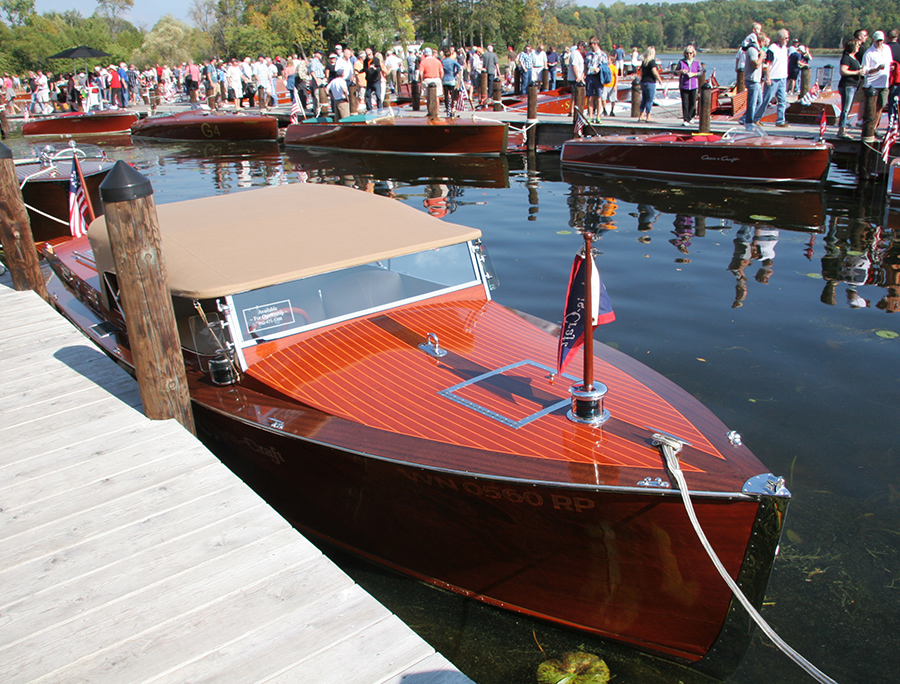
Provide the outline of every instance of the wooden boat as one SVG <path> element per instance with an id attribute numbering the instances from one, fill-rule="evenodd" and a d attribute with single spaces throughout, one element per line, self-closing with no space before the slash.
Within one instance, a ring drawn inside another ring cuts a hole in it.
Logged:
<path id="1" fill-rule="evenodd" d="M 307 120 L 291 125 L 286 129 L 284 141 L 286 146 L 298 146 L 332 148 L 365 152 L 440 155 L 495 155 L 505 153 L 509 147 L 507 123 L 463 117 L 433 119 L 422 116 L 379 115 L 353 115 L 336 123 L 326 119 Z"/>
<path id="2" fill-rule="evenodd" d="M 38 116 L 22 124 L 22 135 L 50 135 L 71 136 L 95 134 L 116 133 L 130 130 L 132 124 L 138 120 L 138 115 L 130 110 L 114 109 L 94 109 L 87 112 L 73 112 L 43 116 Z"/>
<path id="3" fill-rule="evenodd" d="M 103 206 L 99 193 L 99 186 L 115 163 L 108 159 L 104 151 L 95 145 L 77 145 L 72 141 L 68 144 L 49 144 L 37 149 L 33 157 L 15 160 L 16 174 L 28 212 L 33 236 L 37 243 L 69 234 L 69 187 L 72 168 L 72 156 L 77 153 L 87 192 L 96 215 L 103 214 Z"/>
<path id="4" fill-rule="evenodd" d="M 492 301 L 476 230 L 442 221 L 391 199 L 340 186 L 295 184 L 157 206 L 163 247 L 198 432 L 216 454 L 298 528 L 396 570 L 488 603 L 616 640 L 721 674 L 736 665 L 749 637 L 748 623 L 699 543 L 654 441 L 664 431 L 687 441 L 679 456 L 697 515 L 725 567 L 757 607 L 762 602 L 790 493 L 708 409 L 668 380 L 611 347 L 595 347 L 594 375 L 609 387 L 604 407 L 612 416 L 599 427 L 568 419 L 571 385 L 580 381 L 581 360 L 572 361 L 570 374 L 555 374 L 557 341 L 544 324 Z M 104 218 L 92 223 L 88 237 L 57 241 L 44 250 L 56 275 L 49 283 L 55 305 L 107 353 L 127 367 L 133 365 Z"/>
<path id="5" fill-rule="evenodd" d="M 832 144 L 805 139 L 766 135 L 757 126 L 753 132 L 740 127 L 723 134 L 673 133 L 637 135 L 596 136 L 569 140 L 562 145 L 561 158 L 563 166 L 585 170 L 610 171 L 645 176 L 660 176 L 685 179 L 723 179 L 754 183 L 817 183 L 823 181 L 827 175 L 833 150 Z"/>
<path id="6" fill-rule="evenodd" d="M 277 120 L 272 116 L 239 112 L 234 112 L 199 110 L 190 110 L 165 115 L 148 117 L 134 123 L 130 128 L 133 136 L 175 140 L 198 141 L 273 140 L 277 139 L 278 129 Z"/>

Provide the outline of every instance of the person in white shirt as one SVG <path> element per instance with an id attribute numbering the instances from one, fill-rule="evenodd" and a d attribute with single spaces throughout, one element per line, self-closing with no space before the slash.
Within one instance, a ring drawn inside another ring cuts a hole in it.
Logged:
<path id="1" fill-rule="evenodd" d="M 538 84 L 539 90 L 543 88 L 542 81 L 543 77 L 543 73 L 547 65 L 546 53 L 543 44 L 541 44 L 536 51 L 533 52 L 532 63 L 532 82 Z"/>
<path id="2" fill-rule="evenodd" d="M 258 108 L 263 111 L 268 108 L 268 93 L 271 86 L 268 67 L 266 63 L 266 58 L 262 54 L 252 65 L 253 82 L 254 88 L 258 97 Z"/>
<path id="3" fill-rule="evenodd" d="M 768 48 L 765 53 L 764 66 L 766 87 L 753 120 L 758 121 L 762 119 L 769 104 L 774 96 L 777 101 L 777 110 L 776 127 L 788 127 L 785 117 L 787 102 L 786 84 L 788 72 L 788 44 L 790 37 L 789 32 L 785 29 L 781 29 L 777 32 L 775 41 Z"/>
<path id="4" fill-rule="evenodd" d="M 864 85 L 867 103 L 874 97 L 874 112 L 866 111 L 864 130 L 867 123 L 874 121 L 876 126 L 881 117 L 882 111 L 887 101 L 890 67 L 892 60 L 892 52 L 889 46 L 885 44 L 883 31 L 874 31 L 873 38 L 873 43 L 863 55 L 862 68 L 866 73 Z"/>

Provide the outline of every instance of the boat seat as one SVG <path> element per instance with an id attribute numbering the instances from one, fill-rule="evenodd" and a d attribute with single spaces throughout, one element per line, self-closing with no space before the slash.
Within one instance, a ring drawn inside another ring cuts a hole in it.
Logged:
<path id="1" fill-rule="evenodd" d="M 404 289 L 401 275 L 395 272 L 376 268 L 356 271 L 335 280 L 322 289 L 322 300 L 328 318 L 337 317 L 390 303 L 404 298 Z"/>

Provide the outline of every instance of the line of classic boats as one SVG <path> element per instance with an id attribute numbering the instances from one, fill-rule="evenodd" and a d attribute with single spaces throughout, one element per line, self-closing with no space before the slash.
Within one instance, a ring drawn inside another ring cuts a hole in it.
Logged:
<path id="1" fill-rule="evenodd" d="M 561 161 L 564 166 L 602 172 L 608 171 L 681 178 L 729 179 L 757 183 L 817 183 L 827 176 L 833 147 L 823 140 L 767 135 L 759 128 L 750 132 L 738 127 L 724 134 L 677 132 L 658 134 L 600 135 L 573 138 L 561 146 Z M 289 125 L 284 132 L 284 145 L 378 153 L 444 155 L 499 155 L 522 147 L 524 132 L 511 129 L 507 122 L 480 115 L 477 111 L 455 116 L 433 117 L 406 109 L 390 109 L 349 116 L 337 122 L 330 117 L 309 118 Z M 141 118 L 129 110 L 107 109 L 37 118 L 23 124 L 24 135 L 67 135 L 130 132 L 132 136 L 165 140 L 224 141 L 277 140 L 279 133 L 277 118 L 261 113 L 196 109 Z M 536 104 L 539 112 L 567 114 L 571 97 L 561 90 L 542 93 Z M 508 99 L 504 105 L 511 111 L 524 106 L 523 100 Z"/>
<path id="2" fill-rule="evenodd" d="M 791 495 L 734 433 L 696 399 L 641 363 L 602 344 L 594 348 L 594 358 L 574 361 L 566 374 L 556 371 L 558 325 L 500 305 L 492 297 L 479 230 L 437 219 L 389 198 L 326 184 L 291 184 L 157 206 L 170 291 L 200 439 L 300 530 L 401 572 L 477 600 L 621 642 L 724 678 L 741 658 L 753 630 L 747 615 L 720 578 L 682 506 L 662 445 L 674 443 L 699 522 L 725 569 L 754 606 L 761 606 Z M 821 182 L 831 154 L 830 144 L 741 133 L 712 136 L 677 133 L 571 139 L 562 147 L 562 163 L 574 173 L 614 170 L 630 173 L 757 182 Z M 87 237 L 41 232 L 42 252 L 53 272 L 48 288 L 55 306 L 106 353 L 128 369 L 134 366 L 115 257 L 104 216 L 92 222 Z M 472 140 L 477 125 L 495 134 L 499 155 L 508 144 L 507 124 L 471 118 L 363 117 L 349 122 L 317 121 L 289 126 L 285 144 L 410 153 L 422 150 L 400 148 L 427 126 L 429 139 L 464 129 L 455 148 L 443 138 L 427 154 L 482 154 Z M 606 391 L 604 422 L 572 419 L 578 387 L 587 363 Z M 188 126 L 244 122 L 258 117 L 193 111 L 171 116 L 171 137 Z M 104 159 L 82 164 L 90 195 L 101 206 L 98 186 L 113 164 Z M 31 160 L 16 167 L 37 182 L 68 184 L 68 174 L 38 180 L 40 168 L 59 160 Z M 135 135 L 164 125 L 150 119 L 130 124 Z M 138 173 L 119 161 L 108 181 Z M 242 217 L 256 217 L 252 241 Z"/>

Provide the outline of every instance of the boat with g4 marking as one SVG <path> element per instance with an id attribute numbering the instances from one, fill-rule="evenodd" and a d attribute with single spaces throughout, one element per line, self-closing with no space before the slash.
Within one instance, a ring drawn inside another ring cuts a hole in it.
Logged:
<path id="1" fill-rule="evenodd" d="M 199 435 L 219 457 L 301 530 L 401 572 L 487 603 L 616 640 L 724 677 L 740 660 L 751 630 L 701 546 L 666 469 L 660 445 L 678 436 L 679 456 L 697 516 L 726 569 L 757 607 L 762 602 L 790 497 L 781 479 L 771 475 L 739 438 L 695 398 L 639 362 L 609 347 L 597 344 L 591 368 L 608 391 L 601 405 L 605 423 L 571 420 L 572 388 L 585 368 L 576 358 L 565 373 L 556 372 L 557 338 L 549 325 L 494 302 L 478 230 L 431 217 L 396 200 L 340 186 L 296 183 L 157 206 L 162 245 Z M 105 218 L 92 223 L 88 237 L 55 240 L 44 251 L 55 274 L 48 286 L 56 306 L 104 351 L 128 368 L 134 365 Z M 254 216 L 253 232 L 248 234 L 246 216 Z"/>
<path id="2" fill-rule="evenodd" d="M 682 133 L 678 132 L 632 135 L 593 136 L 568 140 L 562 145 L 561 162 L 564 167 L 589 171 L 612 171 L 638 176 L 651 176 L 684 179 L 723 179 L 753 183 L 784 184 L 813 184 L 822 182 L 827 175 L 833 150 L 831 143 L 806 139 L 767 135 L 758 127 L 751 131 L 739 126 L 721 134 Z"/>
<path id="3" fill-rule="evenodd" d="M 170 140 L 205 141 L 276 140 L 278 133 L 277 119 L 271 116 L 251 113 L 203 110 L 192 110 L 148 117 L 135 122 L 131 127 L 132 136 Z"/>
<path id="4" fill-rule="evenodd" d="M 284 145 L 289 146 L 332 148 L 362 152 L 439 155 L 497 155 L 506 153 L 509 145 L 508 127 L 506 123 L 473 117 L 431 118 L 408 113 L 401 115 L 380 110 L 371 114 L 350 116 L 335 122 L 327 118 L 310 119 L 289 125 L 285 132 Z"/>

